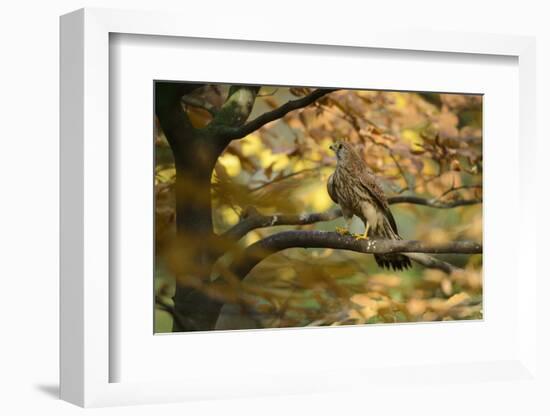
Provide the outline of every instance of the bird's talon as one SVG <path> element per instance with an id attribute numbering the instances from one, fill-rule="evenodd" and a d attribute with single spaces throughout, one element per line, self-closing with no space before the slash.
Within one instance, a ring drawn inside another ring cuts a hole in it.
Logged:
<path id="1" fill-rule="evenodd" d="M 354 238 L 357 240 L 369 240 L 369 237 L 365 235 L 360 234 L 358 235 L 354 235 Z"/>
<path id="2" fill-rule="evenodd" d="M 335 231 L 339 234 L 342 235 L 351 235 L 350 231 L 347 228 L 343 227 L 336 227 Z"/>

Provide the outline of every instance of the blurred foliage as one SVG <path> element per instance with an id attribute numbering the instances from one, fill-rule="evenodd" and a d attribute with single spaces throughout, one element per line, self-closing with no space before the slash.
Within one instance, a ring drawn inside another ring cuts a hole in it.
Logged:
<path id="1" fill-rule="evenodd" d="M 369 166 L 379 177 L 388 195 L 417 195 L 440 201 L 482 198 L 482 96 L 475 95 L 349 90 L 341 90 L 324 97 L 306 108 L 292 112 L 241 140 L 232 142 L 219 159 L 212 176 L 212 213 L 215 233 L 220 234 L 237 224 L 252 206 L 262 214 L 283 213 L 308 213 L 329 210 L 334 206 L 326 191 L 326 180 L 335 168 L 335 158 L 328 146 L 337 139 L 345 138 L 354 144 Z M 272 256 L 255 267 L 242 283 L 224 275 L 224 267 L 232 258 L 234 250 L 219 260 L 212 277 L 228 281 L 216 295 L 257 311 L 263 327 L 271 327 L 471 319 L 482 319 L 482 259 L 480 255 L 448 255 L 439 257 L 461 268 L 451 275 L 417 266 L 405 272 L 393 273 L 379 269 L 369 255 L 326 249 L 290 249 Z M 482 240 L 482 204 L 443 209 L 401 203 L 391 207 L 403 238 L 439 243 L 457 240 Z M 169 147 L 161 131 L 156 131 L 155 212 L 157 263 L 155 278 L 157 293 L 170 304 L 174 284 L 171 268 L 167 266 L 167 243 L 175 236 L 175 170 Z M 310 92 L 307 88 L 262 87 L 254 106 L 250 119 Z M 228 86 L 218 85 L 202 89 L 197 96 L 214 108 L 222 105 Z M 294 226 L 280 226 L 253 230 L 236 245 L 242 248 L 266 236 Z M 186 104 L 185 109 L 195 127 L 204 127 L 212 119 L 211 112 Z M 156 332 L 170 331 L 170 314 L 157 310 Z M 344 223 L 341 219 L 299 227 L 303 229 L 333 230 Z M 188 261 L 181 267 L 193 267 L 192 241 L 188 241 Z M 362 224 L 356 218 L 351 231 L 362 232 Z"/>

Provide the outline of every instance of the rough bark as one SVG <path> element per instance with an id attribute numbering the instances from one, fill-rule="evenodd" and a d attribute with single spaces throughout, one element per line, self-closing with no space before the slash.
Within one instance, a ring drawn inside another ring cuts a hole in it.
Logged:
<path id="1" fill-rule="evenodd" d="M 374 239 L 360 240 L 352 236 L 342 235 L 334 232 L 293 230 L 277 233 L 269 236 L 247 247 L 239 257 L 230 267 L 232 273 L 242 279 L 259 263 L 269 256 L 277 252 L 291 248 L 330 248 L 353 251 L 367 254 L 384 253 L 405 253 L 462 254 L 477 254 L 482 252 L 482 246 L 478 243 L 467 241 L 458 241 L 445 244 L 435 245 L 413 240 L 378 240 Z M 424 257 L 417 260 L 427 262 L 428 258 Z M 412 255 L 411 259 L 416 260 Z"/>

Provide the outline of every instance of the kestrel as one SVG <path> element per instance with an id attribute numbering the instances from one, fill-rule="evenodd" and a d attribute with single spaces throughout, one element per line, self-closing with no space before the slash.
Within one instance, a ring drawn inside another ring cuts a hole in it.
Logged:
<path id="1" fill-rule="evenodd" d="M 390 210 L 385 196 L 374 174 L 364 161 L 348 142 L 338 141 L 329 147 L 336 153 L 337 163 L 335 171 L 328 179 L 327 190 L 332 200 L 340 206 L 349 228 L 350 223 L 354 215 L 360 218 L 365 225 L 365 231 L 363 235 L 356 238 L 366 239 L 371 238 L 400 240 L 396 222 Z M 411 267 L 411 261 L 407 256 L 397 253 L 373 255 L 379 267 L 390 268 L 401 270 Z M 347 233 L 347 230 L 339 230 Z"/>

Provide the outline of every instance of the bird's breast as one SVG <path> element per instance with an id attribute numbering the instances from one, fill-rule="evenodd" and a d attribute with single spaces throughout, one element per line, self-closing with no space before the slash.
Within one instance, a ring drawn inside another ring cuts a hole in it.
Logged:
<path id="1" fill-rule="evenodd" d="M 361 216 L 361 201 L 364 201 L 368 196 L 364 194 L 359 180 L 353 175 L 346 172 L 342 172 L 337 169 L 333 177 L 334 187 L 339 204 L 352 211 L 356 215 Z"/>

